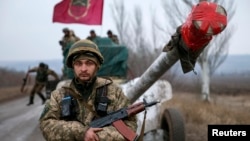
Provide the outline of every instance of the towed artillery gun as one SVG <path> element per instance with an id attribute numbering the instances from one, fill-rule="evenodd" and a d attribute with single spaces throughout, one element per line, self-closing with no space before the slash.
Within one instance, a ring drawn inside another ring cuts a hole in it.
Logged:
<path id="1" fill-rule="evenodd" d="M 223 31 L 227 25 L 226 12 L 224 8 L 214 3 L 203 1 L 194 6 L 185 23 L 178 27 L 176 31 L 172 36 L 169 42 L 164 46 L 163 51 L 159 56 L 143 74 L 138 78 L 125 84 L 121 84 L 125 94 L 130 99 L 132 103 L 145 99 L 150 102 L 161 99 L 161 102 L 171 99 L 171 85 L 166 81 L 157 80 L 179 60 L 181 64 L 183 72 L 186 73 L 193 70 L 197 59 L 200 54 L 212 39 L 213 35 L 216 35 Z M 150 115 L 150 120 L 146 117 L 146 125 L 143 133 L 144 135 L 144 141 L 154 140 L 163 141 L 185 141 L 185 132 L 184 121 L 179 111 L 173 108 L 167 108 L 160 114 L 159 108 L 161 107 L 161 103 L 154 108 L 150 108 L 147 112 L 153 111 L 154 112 L 146 115 Z M 116 45 L 108 40 L 108 38 L 101 38 L 95 42 L 99 47 L 105 59 L 110 58 L 111 60 L 115 56 L 109 57 L 113 49 L 119 49 L 119 52 L 125 54 L 125 60 L 119 60 L 119 64 L 126 63 L 127 51 L 126 47 Z M 138 126 L 139 128 L 137 132 L 139 133 L 143 118 L 139 113 L 138 116 Z M 159 89 L 153 94 L 148 91 L 154 87 Z M 107 65 L 111 72 L 114 67 L 109 65 Z M 108 76 L 114 73 L 107 74 L 98 74 L 101 76 L 103 75 Z M 65 82 L 61 81 L 57 86 L 58 87 Z M 124 68 L 126 71 L 126 67 L 120 67 L 117 68 Z M 207 10 L 205 14 L 203 8 Z"/>

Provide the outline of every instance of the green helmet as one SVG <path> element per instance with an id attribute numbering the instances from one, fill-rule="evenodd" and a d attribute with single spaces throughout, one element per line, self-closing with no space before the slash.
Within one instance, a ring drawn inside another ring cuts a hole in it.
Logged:
<path id="1" fill-rule="evenodd" d="M 65 32 L 69 32 L 71 30 L 69 28 L 65 27 L 65 29 L 64 27 L 62 31 Z"/>
<path id="2" fill-rule="evenodd" d="M 66 59 L 66 64 L 69 68 L 73 68 L 72 63 L 73 60 L 72 60 L 74 56 L 80 54 L 78 53 L 83 53 L 90 52 L 94 54 L 95 54 L 95 57 L 96 55 L 98 62 L 99 60 L 100 65 L 103 64 L 104 59 L 97 45 L 93 42 L 89 40 L 85 39 L 81 40 L 80 40 L 74 43 L 69 50 L 69 52 Z"/>

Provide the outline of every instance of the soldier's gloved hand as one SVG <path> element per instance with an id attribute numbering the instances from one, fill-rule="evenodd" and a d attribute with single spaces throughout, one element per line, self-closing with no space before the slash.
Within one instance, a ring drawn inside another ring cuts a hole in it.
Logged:
<path id="1" fill-rule="evenodd" d="M 28 80 L 25 78 L 23 78 L 23 82 L 26 82 Z"/>
<path id="2" fill-rule="evenodd" d="M 97 132 L 102 130 L 102 128 L 89 128 L 86 132 L 84 137 L 84 141 L 99 141 L 99 138 L 96 133 Z"/>

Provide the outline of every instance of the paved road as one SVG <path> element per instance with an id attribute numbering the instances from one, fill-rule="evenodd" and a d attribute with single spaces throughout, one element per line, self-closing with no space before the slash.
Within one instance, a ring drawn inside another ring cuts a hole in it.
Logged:
<path id="1" fill-rule="evenodd" d="M 26 98 L 23 98 L 6 103 L 1 103 L 0 106 L 0 140 L 3 141 L 45 141 L 45 140 L 42 135 L 39 128 L 39 118 L 41 113 L 43 109 L 43 105 L 41 105 L 41 101 L 39 97 L 35 97 L 35 104 L 31 106 L 25 106 L 28 102 L 28 97 L 24 97 Z"/>

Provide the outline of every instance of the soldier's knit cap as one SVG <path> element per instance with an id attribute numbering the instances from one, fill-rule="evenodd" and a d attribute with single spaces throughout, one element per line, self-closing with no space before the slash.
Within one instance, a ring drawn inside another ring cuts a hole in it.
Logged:
<path id="1" fill-rule="evenodd" d="M 65 29 L 64 27 L 62 31 L 65 32 L 69 32 L 71 30 L 69 28 L 65 27 Z"/>
<path id="2" fill-rule="evenodd" d="M 97 57 L 96 56 L 96 55 L 90 52 L 83 52 L 85 53 L 80 53 L 75 55 L 73 58 L 73 63 L 78 60 L 90 60 L 94 62 L 99 68 L 100 64 Z"/>
<path id="3" fill-rule="evenodd" d="M 42 62 L 40 62 L 39 65 L 39 67 L 44 68 L 46 67 L 46 64 Z"/>
<path id="4" fill-rule="evenodd" d="M 83 39 L 84 40 L 80 40 L 74 43 L 69 50 L 69 51 L 68 55 L 66 59 L 66 63 L 69 68 L 72 68 L 73 62 L 73 58 L 77 59 L 75 58 L 78 58 L 74 56 L 77 56 L 79 57 L 79 54 L 85 54 L 85 56 L 87 56 L 91 58 L 96 58 L 97 61 L 96 61 L 98 65 L 101 65 L 103 63 L 104 59 L 97 45 L 93 42 L 89 40 Z"/>

